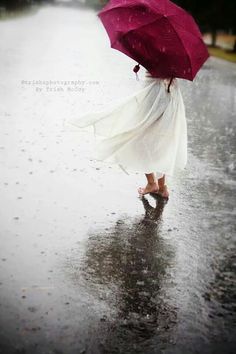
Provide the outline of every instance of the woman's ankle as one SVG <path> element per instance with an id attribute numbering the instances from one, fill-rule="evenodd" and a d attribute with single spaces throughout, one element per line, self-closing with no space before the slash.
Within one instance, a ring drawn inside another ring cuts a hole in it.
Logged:
<path id="1" fill-rule="evenodd" d="M 159 185 L 160 192 L 161 191 L 167 190 L 167 185 L 165 184 L 163 185 Z"/>
<path id="2" fill-rule="evenodd" d="M 162 176 L 164 177 L 159 178 L 158 181 L 159 188 L 160 190 L 164 189 L 166 185 L 165 182 L 165 175 Z"/>
<path id="3" fill-rule="evenodd" d="M 155 181 L 151 181 L 149 182 L 148 180 L 147 184 L 151 186 L 155 186 L 153 185 L 158 186 L 158 181 L 157 180 Z"/>
<path id="4" fill-rule="evenodd" d="M 155 185 L 158 184 L 158 181 L 154 173 L 149 173 L 151 174 L 145 174 L 147 179 L 148 184 L 151 186 L 151 185 Z"/>

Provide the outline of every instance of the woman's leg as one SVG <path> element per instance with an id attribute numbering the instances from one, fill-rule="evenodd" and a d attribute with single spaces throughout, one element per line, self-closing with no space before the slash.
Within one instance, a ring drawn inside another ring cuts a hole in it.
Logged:
<path id="1" fill-rule="evenodd" d="M 162 176 L 162 177 L 158 179 L 158 183 L 159 189 L 158 194 L 165 198 L 168 198 L 169 197 L 169 193 L 167 187 L 167 185 L 165 183 L 165 175 Z"/>
<path id="2" fill-rule="evenodd" d="M 156 192 L 159 190 L 158 186 L 158 182 L 155 174 L 153 173 L 149 173 L 151 174 L 145 174 L 148 182 L 145 188 L 139 187 L 138 192 L 142 195 L 153 192 L 155 193 Z"/>

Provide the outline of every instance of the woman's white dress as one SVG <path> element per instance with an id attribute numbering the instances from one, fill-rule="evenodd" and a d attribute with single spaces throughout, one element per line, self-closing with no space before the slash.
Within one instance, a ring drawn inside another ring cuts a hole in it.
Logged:
<path id="1" fill-rule="evenodd" d="M 95 135 L 100 137 L 96 142 L 96 147 L 94 153 L 94 159 L 101 161 L 105 161 L 119 165 L 124 172 L 138 172 L 147 173 L 156 172 L 159 177 L 165 174 L 167 177 L 175 175 L 178 171 L 183 170 L 187 162 L 187 128 L 184 103 L 177 79 L 173 80 L 169 94 L 167 91 L 169 80 L 166 80 L 148 77 L 147 71 L 145 78 L 140 81 L 140 89 L 117 103 L 99 111 L 91 112 L 86 113 L 69 121 L 69 123 L 80 128 L 93 126 Z"/>

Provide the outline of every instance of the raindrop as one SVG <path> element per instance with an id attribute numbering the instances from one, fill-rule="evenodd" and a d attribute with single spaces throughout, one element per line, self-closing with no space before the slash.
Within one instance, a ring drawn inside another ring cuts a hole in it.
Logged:
<path id="1" fill-rule="evenodd" d="M 235 170 L 235 166 L 233 161 L 232 163 L 229 164 L 226 168 L 227 171 L 231 172 Z"/>
<path id="2" fill-rule="evenodd" d="M 31 312 L 36 312 L 38 310 L 36 308 L 32 306 L 33 307 L 28 307 L 28 310 Z"/>
<path id="3" fill-rule="evenodd" d="M 35 332 L 36 331 L 41 329 L 41 327 L 39 326 L 37 327 L 32 327 L 31 330 Z"/>
<path id="4" fill-rule="evenodd" d="M 105 322 L 107 320 L 107 316 L 105 314 L 101 319 L 100 317 L 100 321 Z"/>
<path id="5" fill-rule="evenodd" d="M 136 284 L 139 285 L 143 286 L 144 285 L 144 281 L 137 281 Z"/>

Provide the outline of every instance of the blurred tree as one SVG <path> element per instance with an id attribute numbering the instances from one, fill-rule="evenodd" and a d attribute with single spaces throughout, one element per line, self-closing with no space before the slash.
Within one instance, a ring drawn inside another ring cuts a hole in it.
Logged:
<path id="1" fill-rule="evenodd" d="M 216 42 L 216 36 L 218 30 L 222 30 L 236 32 L 236 1 L 228 0 L 206 0 L 208 1 L 200 0 L 176 0 L 175 2 L 184 8 L 191 13 L 198 23 L 203 32 L 210 31 L 212 35 L 212 45 L 215 46 Z"/>
<path id="2" fill-rule="evenodd" d="M 0 0 L 0 7 L 3 7 L 8 10 L 13 10 L 19 8 L 36 3 L 40 3 L 52 1 L 54 0 Z"/>
<path id="3" fill-rule="evenodd" d="M 12 8 L 23 5 L 28 4 L 29 4 L 33 1 L 27 0 L 0 0 L 0 5 L 6 8 Z"/>

